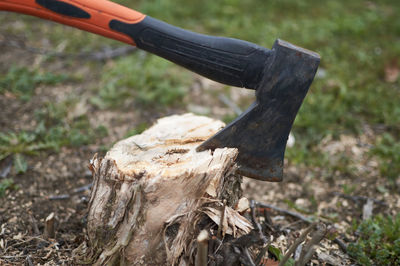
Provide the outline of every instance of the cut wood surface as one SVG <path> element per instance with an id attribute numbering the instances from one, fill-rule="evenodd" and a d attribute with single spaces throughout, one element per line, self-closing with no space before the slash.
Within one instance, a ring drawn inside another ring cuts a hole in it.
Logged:
<path id="1" fill-rule="evenodd" d="M 160 265 L 190 265 L 194 263 L 197 246 L 197 236 L 202 229 L 215 230 L 237 237 L 250 232 L 252 225 L 233 208 L 241 196 L 241 177 L 234 174 L 236 168 L 235 159 L 238 153 L 236 149 L 230 148 L 217 149 L 213 152 L 209 151 L 196 152 L 196 147 L 203 141 L 211 136 L 225 125 L 220 121 L 191 114 L 183 114 L 160 119 L 152 127 L 140 134 L 120 141 L 102 158 L 95 156 L 90 165 L 94 179 L 89 205 L 87 229 L 87 241 L 75 251 L 77 261 L 97 264 Z"/>

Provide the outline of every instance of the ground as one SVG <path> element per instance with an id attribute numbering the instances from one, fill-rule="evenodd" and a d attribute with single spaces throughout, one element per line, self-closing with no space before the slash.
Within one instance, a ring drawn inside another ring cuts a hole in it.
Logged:
<path id="1" fill-rule="evenodd" d="M 269 183 L 245 179 L 243 185 L 245 196 L 259 202 L 273 205 L 325 223 L 334 233 L 332 238 L 352 247 L 348 251 L 341 250 L 336 241 L 327 238 L 320 243 L 312 263 L 364 264 L 399 263 L 400 243 L 400 218 L 395 218 L 400 209 L 400 85 L 399 4 L 395 1 L 382 1 L 378 4 L 367 1 L 331 1 L 325 4 L 318 1 L 215 1 L 200 1 L 166 0 L 154 2 L 125 0 L 119 2 L 179 26 L 204 33 L 241 38 L 270 48 L 277 37 L 318 52 L 322 59 L 320 69 L 295 122 L 292 133 L 296 141 L 286 152 L 284 181 L 280 183 Z M 227 87 L 197 76 L 156 57 L 137 50 L 130 50 L 121 56 L 99 60 L 92 55 L 125 46 L 98 36 L 31 17 L 0 12 L 0 25 L 0 264 L 72 264 L 72 250 L 83 241 L 87 200 L 90 191 L 91 175 L 87 165 L 94 154 L 104 154 L 117 140 L 141 132 L 160 117 L 188 112 L 210 116 L 229 122 L 254 99 L 254 92 L 243 89 Z M 309 223 L 267 207 L 276 230 L 272 244 L 284 252 Z M 369 223 L 374 228 L 385 228 L 380 216 L 393 221 L 389 231 L 382 230 L 381 238 L 374 239 L 372 247 L 363 242 Z M 45 219 L 54 212 L 57 222 L 55 239 L 47 239 L 43 236 Z"/>

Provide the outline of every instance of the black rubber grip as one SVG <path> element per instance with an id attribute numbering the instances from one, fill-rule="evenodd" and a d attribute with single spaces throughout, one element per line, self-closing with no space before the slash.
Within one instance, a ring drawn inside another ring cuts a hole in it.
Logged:
<path id="1" fill-rule="evenodd" d="M 71 4 L 64 2 L 56 0 L 36 0 L 36 3 L 41 6 L 52 11 L 61 15 L 67 16 L 75 18 L 83 18 L 87 19 L 91 17 L 89 13 L 82 9 Z"/>
<path id="2" fill-rule="evenodd" d="M 118 20 L 112 20 L 109 25 L 111 29 L 129 35 L 135 42 L 137 47 L 162 57 L 186 68 L 208 78 L 224 84 L 252 89 L 256 89 L 268 58 L 272 55 L 271 51 L 267 49 L 248 42 L 236 39 L 210 36 L 194 33 L 168 24 L 153 18 L 147 16 L 144 20 L 139 23 L 133 24 L 126 23 Z"/>

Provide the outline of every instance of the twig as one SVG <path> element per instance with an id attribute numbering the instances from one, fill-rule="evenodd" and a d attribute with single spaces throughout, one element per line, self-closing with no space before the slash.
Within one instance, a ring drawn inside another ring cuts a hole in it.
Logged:
<path id="1" fill-rule="evenodd" d="M 83 192 L 87 190 L 90 190 L 92 186 L 92 183 L 86 185 L 73 189 L 73 191 L 71 192 L 75 193 L 79 193 Z"/>
<path id="2" fill-rule="evenodd" d="M 266 225 L 271 232 L 275 232 L 276 231 L 274 227 L 273 228 L 273 223 L 271 218 L 270 217 L 269 212 L 265 209 L 263 209 L 263 215 L 265 220 L 264 224 Z"/>
<path id="3" fill-rule="evenodd" d="M 335 243 L 336 243 L 343 252 L 347 253 L 347 246 L 341 239 L 337 238 L 336 238 L 332 241 Z"/>
<path id="4" fill-rule="evenodd" d="M 334 195 L 344 198 L 349 199 L 357 203 L 361 202 L 359 201 L 363 201 L 368 202 L 366 201 L 371 200 L 375 203 L 381 205 L 387 206 L 387 203 L 383 201 L 367 197 L 363 196 L 352 195 L 348 195 L 341 193 L 337 192 L 333 192 L 333 196 Z"/>
<path id="5" fill-rule="evenodd" d="M 68 194 L 60 194 L 62 195 L 57 195 L 49 196 L 48 199 L 51 200 L 62 200 L 69 199 L 70 197 L 70 195 Z"/>
<path id="6" fill-rule="evenodd" d="M 197 252 L 195 262 L 195 266 L 207 266 L 208 260 L 208 245 L 209 235 L 207 231 L 208 230 L 202 230 L 199 234 L 197 238 Z"/>
<path id="7" fill-rule="evenodd" d="M 26 258 L 26 264 L 29 266 L 34 266 L 34 265 L 30 256 L 29 254 Z"/>
<path id="8" fill-rule="evenodd" d="M 242 112 L 242 110 L 238 107 L 236 103 L 235 103 L 231 100 L 224 94 L 220 93 L 218 96 L 219 100 L 225 104 L 226 105 L 233 110 L 236 115 L 240 115 Z"/>
<path id="9" fill-rule="evenodd" d="M 248 249 L 246 248 L 244 248 L 242 254 L 240 261 L 246 266 L 256 266 L 256 265 L 253 260 L 250 254 Z"/>
<path id="10" fill-rule="evenodd" d="M 133 52 L 136 51 L 136 47 L 132 46 L 123 46 L 121 47 L 115 48 L 113 49 L 109 47 L 107 47 L 101 51 L 90 53 L 87 56 L 87 58 L 93 60 L 102 61 L 110 59 L 119 57 Z"/>
<path id="11" fill-rule="evenodd" d="M 56 52 L 39 48 L 32 47 L 27 45 L 24 41 L 20 40 L 10 40 L 10 38 L 4 38 L 0 41 L 0 45 L 22 49 L 32 53 L 61 58 L 71 58 L 80 60 L 84 59 L 85 60 L 89 60 L 102 61 L 122 56 L 133 52 L 137 50 L 135 46 L 123 46 L 115 48 L 105 47 L 99 51 L 93 52 L 68 53 L 64 52 Z"/>
<path id="12" fill-rule="evenodd" d="M 263 232 L 262 228 L 260 224 L 257 220 L 255 210 L 255 201 L 251 199 L 250 204 L 251 216 L 254 227 L 257 229 L 259 236 L 259 237 L 263 242 L 265 245 L 268 241 L 266 237 Z"/>
<path id="13" fill-rule="evenodd" d="M 256 205 L 263 208 L 269 208 L 280 212 L 294 217 L 299 219 L 307 223 L 311 224 L 312 222 L 312 220 L 311 219 L 300 214 L 296 212 L 294 212 L 268 204 L 257 202 L 256 201 Z"/>
<path id="14" fill-rule="evenodd" d="M 223 229 L 224 225 L 224 224 L 226 209 L 226 200 L 224 200 L 222 208 L 222 211 L 220 220 L 220 224 L 218 230 L 217 236 L 222 239 L 224 237 L 225 233 L 224 228 Z"/>
<path id="15" fill-rule="evenodd" d="M 260 251 L 255 260 L 255 264 L 258 265 L 260 264 L 266 253 L 268 249 L 269 245 L 265 245 Z"/>
<path id="16" fill-rule="evenodd" d="M 49 243 L 48 241 L 40 237 L 32 236 L 34 237 L 29 237 L 28 239 L 24 240 L 20 241 L 22 242 L 17 242 L 9 246 L 5 249 L 4 253 L 6 253 L 13 248 L 17 247 L 21 245 L 29 242 L 33 240 L 37 240 Z"/>
<path id="17" fill-rule="evenodd" d="M 324 237 L 326 234 L 327 230 L 325 225 L 321 223 L 320 223 L 316 226 L 317 230 L 313 233 L 311 240 L 304 246 L 298 261 L 295 265 L 300 265 L 302 266 L 306 264 L 311 258 L 314 253 L 315 245 L 316 245 L 321 242 L 321 241 Z"/>
<path id="18" fill-rule="evenodd" d="M 259 231 L 262 231 L 261 225 L 258 222 L 256 217 L 255 208 L 255 202 L 254 200 L 250 200 L 251 219 L 252 219 L 253 226 Z"/>
<path id="19" fill-rule="evenodd" d="M 76 194 L 83 192 L 87 190 L 90 190 L 92 186 L 92 183 L 86 185 L 73 189 L 71 194 L 73 195 Z M 51 200 L 63 200 L 68 199 L 72 196 L 69 194 L 60 194 L 62 195 L 57 195 L 49 196 L 48 199 Z"/>
<path id="20" fill-rule="evenodd" d="M 280 262 L 278 266 L 284 266 L 285 264 L 296 249 L 300 243 L 302 243 L 310 232 L 312 231 L 316 224 L 316 222 L 314 222 L 299 236 L 291 246 L 284 256 Z"/>
<path id="21" fill-rule="evenodd" d="M 30 220 L 33 231 L 33 232 L 35 235 L 39 235 L 40 233 L 40 232 L 38 228 L 37 222 L 33 215 L 30 212 L 29 217 L 30 215 Z"/>

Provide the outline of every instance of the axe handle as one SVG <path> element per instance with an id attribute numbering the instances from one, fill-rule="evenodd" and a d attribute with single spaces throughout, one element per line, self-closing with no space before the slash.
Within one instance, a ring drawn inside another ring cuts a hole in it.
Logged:
<path id="1" fill-rule="evenodd" d="M 127 43 L 162 57 L 210 79 L 229 85 L 256 89 L 261 78 L 266 61 L 272 54 L 270 50 L 245 41 L 229 38 L 209 36 L 192 32 L 173 26 L 131 9 L 106 0 L 0 0 L 0 10 L 10 11 L 27 14 L 74 27 Z"/>

